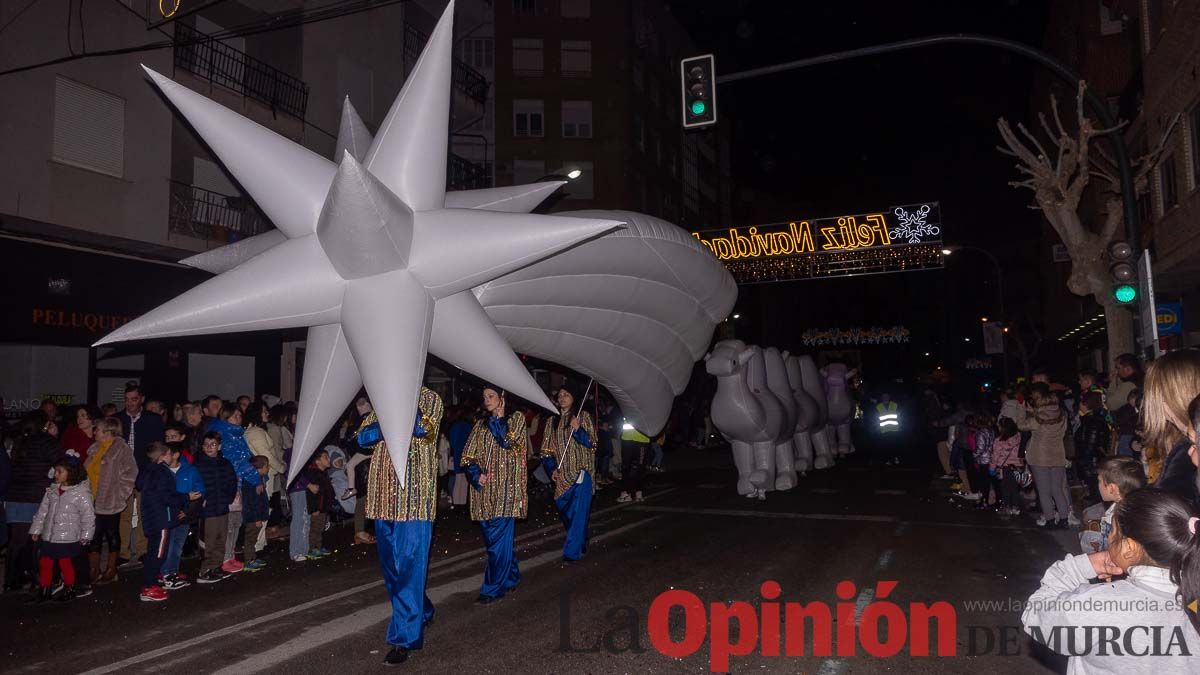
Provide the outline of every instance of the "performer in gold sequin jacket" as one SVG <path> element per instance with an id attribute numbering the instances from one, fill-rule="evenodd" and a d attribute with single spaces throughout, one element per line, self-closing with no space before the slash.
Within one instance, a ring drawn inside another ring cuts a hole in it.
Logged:
<path id="1" fill-rule="evenodd" d="M 425 591 L 433 524 L 437 510 L 437 439 L 443 412 L 443 404 L 439 394 L 423 386 L 419 395 L 413 434 L 408 454 L 406 478 L 402 485 L 398 479 L 374 412 L 368 413 L 356 433 L 358 444 L 375 449 L 369 465 L 365 514 L 374 520 L 381 565 L 392 605 L 392 616 L 386 635 L 391 649 L 385 662 L 391 664 L 403 662 L 410 650 L 422 648 L 424 625 L 433 618 L 434 609 Z"/>
<path id="2" fill-rule="evenodd" d="M 556 394 L 560 415 L 548 421 L 542 439 L 541 454 L 543 465 L 552 478 L 555 488 L 555 503 L 566 530 L 563 559 L 567 563 L 578 561 L 587 551 L 587 530 L 594 487 L 595 455 L 595 429 L 590 415 L 585 411 L 576 415 L 577 395 L 570 386 L 563 386 Z"/>
<path id="3" fill-rule="evenodd" d="M 505 416 L 505 395 L 503 390 L 488 386 L 483 391 L 483 404 L 488 417 L 475 423 L 462 455 L 462 462 L 471 485 L 469 506 L 472 519 L 480 522 L 487 547 L 487 565 L 477 604 L 487 604 L 501 598 L 505 592 L 517 586 L 521 579 L 513 543 L 515 519 L 526 517 L 528 508 L 527 475 L 526 463 L 528 448 L 525 418 L 519 411 Z"/>

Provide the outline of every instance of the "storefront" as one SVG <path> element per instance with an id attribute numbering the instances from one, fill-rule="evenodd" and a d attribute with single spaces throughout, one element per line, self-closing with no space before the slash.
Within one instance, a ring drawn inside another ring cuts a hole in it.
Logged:
<path id="1" fill-rule="evenodd" d="M 281 345 L 288 336 L 279 331 L 145 341 L 92 349 L 91 344 L 117 327 L 205 280 L 209 275 L 172 263 L 64 244 L 2 237 L 4 291 L 0 296 L 0 398 L 6 418 L 17 417 L 48 396 L 63 404 L 119 402 L 124 385 L 133 379 L 143 384 L 149 396 L 167 401 L 193 400 L 210 393 L 231 399 L 242 393 L 279 393 Z"/>

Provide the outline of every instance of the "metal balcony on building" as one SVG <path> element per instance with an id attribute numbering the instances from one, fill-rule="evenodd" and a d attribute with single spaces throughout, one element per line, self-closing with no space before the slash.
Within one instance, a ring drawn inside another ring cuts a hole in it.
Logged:
<path id="1" fill-rule="evenodd" d="M 462 190 L 486 188 L 491 187 L 491 173 L 488 166 L 472 162 L 454 153 L 450 153 L 447 165 L 447 185 L 449 190 Z"/>
<path id="2" fill-rule="evenodd" d="M 175 68 L 186 70 L 201 78 L 269 106 L 274 111 L 282 111 L 303 121 L 310 89 L 305 82 L 245 53 L 216 40 L 186 24 L 179 22 L 176 26 L 174 57 Z"/>
<path id="3" fill-rule="evenodd" d="M 253 236 L 272 229 L 272 225 L 258 213 L 248 198 L 223 194 L 177 181 L 170 181 L 170 198 L 168 224 L 170 233 L 202 239 L 213 245 L 228 243 Z"/>
<path id="4" fill-rule="evenodd" d="M 452 68 L 452 81 L 454 89 L 481 105 L 485 104 L 487 99 L 489 84 L 484 76 L 460 58 L 454 57 Z M 416 63 L 424 46 L 429 39 L 429 35 L 411 23 L 406 22 L 404 28 L 404 55 L 406 71 L 410 70 Z"/>

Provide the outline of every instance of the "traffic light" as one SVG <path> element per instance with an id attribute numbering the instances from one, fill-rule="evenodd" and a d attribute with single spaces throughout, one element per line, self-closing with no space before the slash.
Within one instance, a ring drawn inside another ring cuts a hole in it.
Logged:
<path id="1" fill-rule="evenodd" d="M 681 61 L 681 101 L 683 108 L 682 120 L 684 129 L 694 129 L 713 125 L 717 122 L 716 99 L 715 65 L 713 54 L 686 58 Z"/>
<path id="2" fill-rule="evenodd" d="M 1133 262 L 1134 252 L 1133 247 L 1126 241 L 1116 241 L 1108 246 L 1108 255 L 1112 263 L 1109 269 L 1113 284 L 1112 291 L 1114 300 L 1120 304 L 1130 304 L 1137 300 L 1137 272 Z"/>

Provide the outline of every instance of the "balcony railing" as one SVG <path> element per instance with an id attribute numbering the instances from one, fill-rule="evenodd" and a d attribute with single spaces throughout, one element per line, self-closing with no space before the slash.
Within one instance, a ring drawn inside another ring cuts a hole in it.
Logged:
<path id="1" fill-rule="evenodd" d="M 488 166 L 474 163 L 454 153 L 450 153 L 447 165 L 447 181 L 448 189 L 457 190 L 477 189 L 491 187 L 491 173 Z"/>
<path id="2" fill-rule="evenodd" d="M 170 200 L 168 222 L 170 232 L 218 243 L 233 242 L 259 234 L 271 229 L 270 223 L 260 216 L 247 198 L 222 194 L 177 181 L 170 181 Z"/>
<path id="3" fill-rule="evenodd" d="M 305 82 L 206 35 L 179 21 L 176 28 L 175 66 L 191 72 L 200 78 L 232 90 L 246 97 L 303 120 L 305 114 L 309 92 L 308 86 Z"/>
<path id="4" fill-rule="evenodd" d="M 455 89 L 481 105 L 485 104 L 487 99 L 489 84 L 485 77 L 460 58 L 454 56 L 452 68 L 452 82 Z M 404 54 L 406 70 L 416 63 L 420 56 L 421 52 L 430 37 L 424 31 L 410 23 L 406 22 L 404 28 Z"/>

